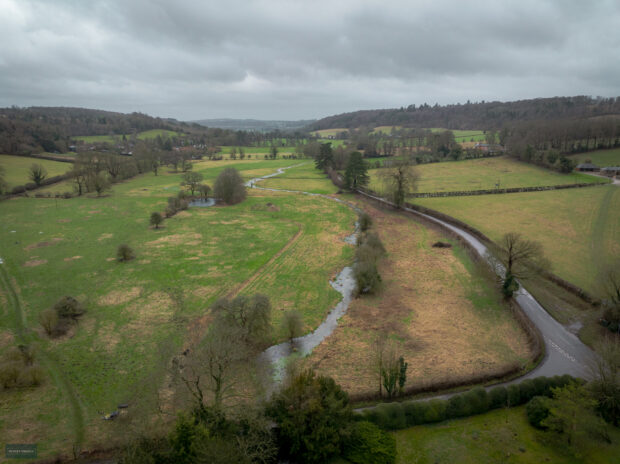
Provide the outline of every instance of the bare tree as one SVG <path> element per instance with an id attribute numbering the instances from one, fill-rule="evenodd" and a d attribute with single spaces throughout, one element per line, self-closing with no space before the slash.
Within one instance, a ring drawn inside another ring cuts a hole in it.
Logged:
<path id="1" fill-rule="evenodd" d="M 533 277 L 550 268 L 550 263 L 544 256 L 542 245 L 538 242 L 524 239 L 519 233 L 511 232 L 504 235 L 501 241 L 500 248 L 500 258 L 505 266 L 505 273 L 503 285 L 503 289 L 505 296 L 510 297 L 519 287 L 517 279 L 522 280 Z"/>
<path id="2" fill-rule="evenodd" d="M 298 337 L 303 334 L 303 326 L 304 328 L 303 320 L 300 313 L 295 310 L 290 310 L 284 314 L 284 317 L 282 323 L 285 330 L 289 339 L 292 343 L 293 339 Z"/>
<path id="3" fill-rule="evenodd" d="M 598 404 L 597 408 L 602 417 L 616 426 L 620 425 L 620 342 L 617 337 L 609 336 L 600 341 L 596 348 L 598 356 L 594 356 L 591 368 L 593 373 L 593 379 L 588 386 Z"/>
<path id="4" fill-rule="evenodd" d="M 379 171 L 379 175 L 386 189 L 388 194 L 395 205 L 400 208 L 404 203 L 407 194 L 415 190 L 417 181 L 419 177 L 412 165 L 408 161 L 402 160 L 398 160 L 390 163 L 390 166 Z"/>

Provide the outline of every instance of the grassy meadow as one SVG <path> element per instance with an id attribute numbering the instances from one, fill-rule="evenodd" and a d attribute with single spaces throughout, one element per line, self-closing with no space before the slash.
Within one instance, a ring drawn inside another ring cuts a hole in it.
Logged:
<path id="1" fill-rule="evenodd" d="M 333 334 L 314 350 L 307 362 L 319 372 L 331 376 L 351 394 L 371 394 L 377 391 L 377 384 L 373 345 L 377 336 L 387 332 L 398 346 L 398 355 L 402 355 L 409 364 L 406 387 L 421 386 L 449 379 L 466 379 L 478 374 L 500 373 L 515 365 L 525 366 L 529 365 L 530 354 L 526 337 L 513 318 L 494 285 L 472 261 L 466 252 L 456 241 L 446 238 L 439 232 L 401 214 L 378 209 L 359 199 L 354 200 L 373 217 L 374 227 L 387 251 L 387 256 L 380 261 L 379 270 L 384 286 L 378 294 L 365 296 L 354 300 Z M 452 242 L 452 248 L 436 248 L 431 245 L 439 240 Z"/>
<path id="2" fill-rule="evenodd" d="M 546 256 L 550 259 L 554 273 L 596 295 L 600 295 L 598 280 L 599 270 L 606 264 L 620 257 L 620 188 L 611 185 L 590 188 L 468 197 L 458 197 L 415 199 L 414 203 L 445 213 L 469 224 L 481 231 L 497 243 L 506 232 L 518 231 L 528 238 L 542 243 Z"/>
<path id="3" fill-rule="evenodd" d="M 497 157 L 469 160 L 434 163 L 419 165 L 415 168 L 419 176 L 417 187 L 417 192 L 439 192 L 481 190 L 494 189 L 498 182 L 501 188 L 528 187 L 583 183 L 595 183 L 608 182 L 603 179 L 579 173 L 562 174 L 517 161 L 507 157 Z M 371 179 L 370 188 L 380 192 L 384 189 L 381 179 L 379 178 L 380 170 L 374 169 L 369 171 Z"/>
<path id="4" fill-rule="evenodd" d="M 313 131 L 312 134 L 316 135 L 323 138 L 326 138 L 330 136 L 335 136 L 340 133 L 343 132 L 348 132 L 349 129 L 345 128 L 335 128 L 331 129 L 326 129 Z"/>
<path id="5" fill-rule="evenodd" d="M 5 179 L 10 187 L 21 185 L 32 182 L 29 177 L 29 169 L 32 164 L 40 164 L 47 170 L 47 177 L 51 177 L 63 174 L 72 169 L 72 164 L 65 162 L 46 160 L 20 156 L 4 155 L 0 155 L 0 166 L 4 167 L 5 171 Z"/>
<path id="6" fill-rule="evenodd" d="M 58 451 L 69 455 L 77 434 L 84 433 L 86 447 L 109 446 L 111 437 L 125 433 L 121 422 L 109 423 L 101 420 L 102 413 L 113 411 L 118 403 L 131 403 L 129 414 L 139 414 L 137 404 L 154 398 L 163 391 L 164 363 L 208 327 L 208 307 L 219 297 L 241 293 L 265 292 L 273 304 L 274 343 L 285 338 L 279 323 L 285 310 L 294 308 L 301 312 L 306 330 L 314 329 L 340 297 L 328 281 L 352 260 L 353 249 L 341 239 L 352 232 L 355 215 L 349 208 L 330 200 L 303 195 L 250 190 L 247 201 L 231 207 L 192 208 L 166 220 L 160 230 L 149 228 L 149 213 L 164 210 L 167 197 L 180 191 L 181 174 L 161 170 L 159 175 L 147 174 L 114 186 L 111 192 L 102 198 L 82 197 L 65 200 L 17 198 L 0 203 L 0 239 L 4 270 L 21 303 L 21 315 L 10 302 L 8 287 L 2 285 L 0 321 L 0 353 L 17 343 L 15 328 L 22 317 L 28 338 L 44 358 L 57 360 L 42 388 L 5 391 L 0 398 L 0 433 L 7 442 L 39 442 L 39 456 L 48 458 Z M 62 295 L 72 295 L 85 303 L 87 311 L 73 331 L 61 339 L 47 339 L 37 322 L 39 313 L 54 304 Z M 204 174 L 206 182 L 211 183 L 222 169 L 232 164 L 248 178 L 274 172 L 277 167 L 295 164 L 298 160 L 198 162 L 193 169 Z M 136 259 L 123 264 L 115 261 L 116 247 L 125 242 L 135 250 Z M 71 411 L 79 410 L 82 421 L 71 420 Z"/>
<path id="7" fill-rule="evenodd" d="M 568 156 L 577 163 L 585 163 L 588 159 L 594 164 L 600 167 L 613 166 L 620 166 L 620 148 L 615 148 L 617 149 L 602 150 L 591 152 L 589 152 Z"/>
<path id="8" fill-rule="evenodd" d="M 497 463 L 529 464 L 534 463 L 565 464 L 581 464 L 616 463 L 620 462 L 620 430 L 609 427 L 611 443 L 593 439 L 584 442 L 580 448 L 572 448 L 563 441 L 545 432 L 536 429 L 528 424 L 524 406 L 510 409 L 493 411 L 488 413 L 463 419 L 446 421 L 435 425 L 418 426 L 392 433 L 397 443 L 397 463 L 436 464 L 445 464 L 458 463 L 462 464 Z"/>
<path id="9" fill-rule="evenodd" d="M 337 192 L 338 188 L 326 177 L 324 173 L 316 169 L 313 160 L 303 160 L 296 163 L 293 168 L 287 170 L 282 174 L 273 178 L 266 179 L 258 185 L 262 187 L 289 190 L 301 190 L 312 193 L 325 194 L 332 194 Z"/>

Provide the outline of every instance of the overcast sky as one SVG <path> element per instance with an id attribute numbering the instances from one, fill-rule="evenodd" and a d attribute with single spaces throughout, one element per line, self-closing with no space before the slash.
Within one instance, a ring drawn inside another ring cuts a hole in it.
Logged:
<path id="1" fill-rule="evenodd" d="M 501 100 L 570 95 L 620 96 L 620 0 L 499 0 L 479 1 L 449 0 L 414 1 L 314 0 L 173 0 L 50 0 L 44 1 L 0 0 L 0 106 L 76 106 L 125 112 L 140 111 L 151 115 L 186 120 L 221 117 L 271 119 L 310 119 L 361 109 L 401 107 L 411 104 Z"/>

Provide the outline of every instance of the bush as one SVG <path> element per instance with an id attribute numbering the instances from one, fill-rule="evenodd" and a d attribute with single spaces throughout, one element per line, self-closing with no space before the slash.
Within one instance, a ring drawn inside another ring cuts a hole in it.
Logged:
<path id="1" fill-rule="evenodd" d="M 49 336 L 53 335 L 58 325 L 59 319 L 57 311 L 52 308 L 48 308 L 39 314 L 39 321 L 41 325 L 47 334 Z"/>
<path id="2" fill-rule="evenodd" d="M 509 385 L 507 389 L 507 402 L 508 406 L 513 407 L 522 404 L 520 388 L 519 385 Z"/>
<path id="3" fill-rule="evenodd" d="M 424 418 L 426 410 L 425 402 L 410 401 L 402 403 L 402 404 L 405 415 L 407 426 L 419 425 L 424 423 Z"/>
<path id="4" fill-rule="evenodd" d="M 471 390 L 463 394 L 464 401 L 467 406 L 468 415 L 480 414 L 489 411 L 489 401 L 487 393 L 485 389 L 481 387 L 476 387 Z"/>
<path id="5" fill-rule="evenodd" d="M 426 423 L 431 423 L 440 422 L 446 419 L 446 413 L 447 403 L 445 400 L 436 399 L 430 400 L 427 404 L 427 409 L 424 417 Z"/>
<path id="6" fill-rule="evenodd" d="M 358 294 L 373 293 L 379 289 L 381 284 L 381 278 L 377 268 L 376 263 L 372 260 L 363 260 L 355 263 L 353 270 L 357 286 L 357 290 Z"/>
<path id="7" fill-rule="evenodd" d="M 53 308 L 57 313 L 59 318 L 66 318 L 75 319 L 80 316 L 84 314 L 85 310 L 80 302 L 74 298 L 70 296 L 64 296 L 55 304 Z"/>
<path id="8" fill-rule="evenodd" d="M 246 188 L 242 178 L 236 169 L 231 167 L 228 167 L 219 174 L 214 185 L 214 196 L 228 204 L 237 204 L 246 199 Z"/>
<path id="9" fill-rule="evenodd" d="M 540 396 L 536 396 L 527 403 L 526 410 L 527 417 L 530 424 L 536 428 L 541 429 L 545 429 L 546 427 L 542 425 L 542 421 L 546 419 L 549 415 L 549 409 L 546 404 L 544 397 Z"/>
<path id="10" fill-rule="evenodd" d="M 506 388 L 502 386 L 492 388 L 488 393 L 489 403 L 489 409 L 494 409 L 506 407 L 507 403 L 507 399 L 508 397 Z"/>
<path id="11" fill-rule="evenodd" d="M 157 230 L 158 229 L 160 224 L 163 222 L 163 218 L 161 214 L 158 212 L 152 212 L 150 218 L 150 224 L 154 226 Z"/>
<path id="12" fill-rule="evenodd" d="M 5 362 L 0 365 L 0 385 L 6 389 L 16 387 L 18 384 L 19 374 L 22 367 L 19 363 L 15 362 Z"/>
<path id="13" fill-rule="evenodd" d="M 348 461 L 355 464 L 393 464 L 396 459 L 396 443 L 394 437 L 378 428 L 375 424 L 365 421 L 353 423 L 350 427 L 350 436 L 343 442 L 343 451 L 342 456 Z"/>
<path id="14" fill-rule="evenodd" d="M 383 403 L 377 406 L 380 411 L 381 419 L 383 422 L 382 428 L 389 430 L 397 430 L 405 428 L 407 425 L 404 411 L 400 403 Z"/>
<path id="15" fill-rule="evenodd" d="M 130 261 L 131 260 L 135 258 L 135 255 L 133 249 L 126 244 L 122 244 L 118 246 L 117 251 L 117 261 L 122 262 Z"/>
<path id="16" fill-rule="evenodd" d="M 26 387 L 38 386 L 42 383 L 43 379 L 43 371 L 41 367 L 37 365 L 27 366 L 22 368 L 19 372 L 17 383 L 19 386 Z"/>
<path id="17" fill-rule="evenodd" d="M 362 213 L 361 213 L 358 220 L 359 222 L 359 227 L 362 232 L 364 232 L 368 230 L 372 225 L 372 220 L 371 216 L 364 212 Z"/>

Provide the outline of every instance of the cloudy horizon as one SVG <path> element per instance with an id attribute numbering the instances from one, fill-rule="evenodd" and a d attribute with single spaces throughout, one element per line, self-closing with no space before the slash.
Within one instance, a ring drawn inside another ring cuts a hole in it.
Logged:
<path id="1" fill-rule="evenodd" d="M 592 1 L 542 0 L 460 2 L 455 0 L 407 2 L 348 1 L 252 1 L 230 0 L 226 2 L 115 0 L 86 2 L 74 1 L 0 0 L 0 106 L 74 106 L 124 112 L 140 111 L 155 116 L 189 120 L 210 118 L 313 119 L 361 109 L 401 107 L 411 104 L 443 104 L 575 95 L 620 96 L 620 27 L 620 4 L 611 0 Z"/>

